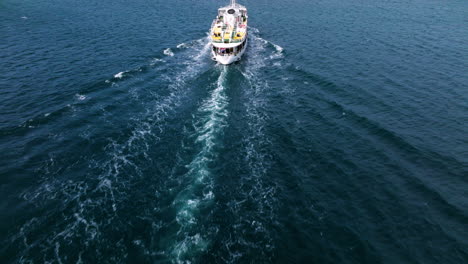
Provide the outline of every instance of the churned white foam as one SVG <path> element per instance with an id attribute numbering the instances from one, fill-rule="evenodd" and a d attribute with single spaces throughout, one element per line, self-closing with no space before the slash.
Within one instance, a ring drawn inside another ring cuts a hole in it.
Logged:
<path id="1" fill-rule="evenodd" d="M 86 99 L 87 97 L 84 95 L 79 94 L 75 94 L 75 96 L 78 100 L 82 101 Z"/>
<path id="2" fill-rule="evenodd" d="M 268 44 L 269 42 L 266 40 L 258 36 L 255 36 L 254 34 L 254 38 L 256 38 L 256 39 L 264 44 Z"/>
<path id="3" fill-rule="evenodd" d="M 150 138 L 154 140 L 160 139 L 156 133 L 162 133 L 164 129 L 164 124 L 167 118 L 171 116 L 172 111 L 180 105 L 186 93 L 185 87 L 187 80 L 197 75 L 203 64 L 198 61 L 187 60 L 187 67 L 176 73 L 168 86 L 169 95 L 163 97 L 152 105 L 147 106 L 147 113 L 141 119 L 146 121 L 139 122 L 131 134 L 127 141 L 120 144 L 109 143 L 111 158 L 108 165 L 109 175 L 115 175 L 120 173 L 120 167 L 129 165 L 135 167 L 123 153 L 136 153 L 132 150 L 138 146 L 140 151 L 146 158 L 146 152 L 149 147 L 146 142 Z M 154 58 L 151 63 L 166 62 L 162 59 Z M 202 56 L 206 50 L 202 49 L 196 56 Z"/>
<path id="4" fill-rule="evenodd" d="M 40 216 L 29 221 L 24 224 L 12 239 L 12 241 L 18 240 L 23 242 L 25 248 L 22 252 L 25 260 L 31 257 L 30 253 L 39 249 L 45 254 L 44 262 L 70 262 L 71 260 L 66 261 L 65 254 L 61 252 L 62 246 L 69 245 L 79 239 L 84 242 L 85 249 L 87 248 L 90 241 L 98 239 L 101 235 L 100 228 L 101 224 L 95 214 L 95 208 L 100 207 L 101 209 L 100 213 L 104 212 L 102 205 L 106 202 L 106 198 L 95 197 L 92 199 L 83 199 L 89 195 L 90 189 L 87 183 L 80 181 L 74 181 L 70 180 L 66 181 L 57 180 L 43 184 L 37 189 L 22 196 L 26 200 L 36 203 L 41 203 L 51 200 L 59 200 L 71 210 L 64 210 L 60 217 L 51 225 L 50 220 L 48 215 Z M 39 230 L 44 230 L 47 234 L 40 238 L 35 237 L 31 241 L 31 236 Z M 47 169 L 48 174 L 56 174 L 59 170 L 56 171 Z M 78 260 L 74 258 L 73 262 L 79 263 L 80 258 L 78 255 Z M 111 220 L 110 216 L 107 220 Z"/>
<path id="5" fill-rule="evenodd" d="M 120 78 L 118 79 L 122 78 L 125 72 L 120 72 L 116 74 L 115 73 L 114 78 Z"/>
<path id="6" fill-rule="evenodd" d="M 28 17 L 24 16 L 20 17 L 23 19 L 28 19 Z"/>
<path id="7" fill-rule="evenodd" d="M 174 56 L 174 54 L 170 48 L 168 48 L 164 50 L 163 53 L 164 54 L 168 56 L 172 56 L 170 57 Z"/>
<path id="8" fill-rule="evenodd" d="M 159 139 L 157 132 L 162 133 L 164 129 L 164 124 L 166 119 L 171 116 L 172 111 L 181 104 L 186 92 L 185 87 L 187 81 L 198 74 L 199 71 L 204 64 L 199 61 L 193 61 L 193 56 L 185 62 L 186 67 L 174 75 L 175 77 L 169 78 L 170 84 L 168 85 L 169 95 L 163 97 L 152 105 L 149 104 L 147 113 L 142 119 L 147 121 L 138 123 L 130 138 L 125 142 L 119 145 L 111 143 L 110 147 L 115 148 L 111 153 L 121 153 L 126 152 L 133 153 L 134 145 L 138 145 L 143 152 L 144 157 L 149 147 L 145 142 L 148 138 Z M 113 175 L 121 173 L 119 167 L 127 165 L 133 166 L 125 156 L 121 155 L 115 155 L 109 163 L 109 174 Z M 198 48 L 199 52 L 194 55 L 195 57 L 202 56 L 208 51 L 204 48 L 200 49 L 200 46 L 193 46 L 194 50 Z M 154 58 L 150 61 L 150 66 L 162 62 L 166 62 L 164 59 Z M 172 56 L 173 54 L 170 48 L 163 51 L 167 56 Z M 126 72 L 120 72 L 113 77 L 122 78 Z M 204 44 L 203 39 L 208 42 L 206 37 L 201 39 L 200 44 Z M 198 44 L 199 40 L 194 41 Z"/>
<path id="9" fill-rule="evenodd" d="M 214 197 L 214 195 L 212 191 L 210 190 L 209 192 L 204 195 L 204 199 L 213 199 Z"/>
<path id="10" fill-rule="evenodd" d="M 151 60 L 150 65 L 150 66 L 154 66 L 156 64 L 160 62 L 165 62 L 163 59 L 155 58 Z"/>
<path id="11" fill-rule="evenodd" d="M 277 52 L 282 53 L 284 49 L 280 46 L 270 42 L 275 48 Z"/>
<path id="12" fill-rule="evenodd" d="M 270 57 L 270 59 L 275 59 L 282 58 L 283 56 L 283 51 L 284 49 L 280 46 L 273 43 L 269 42 L 275 49 L 275 51 Z"/>
<path id="13" fill-rule="evenodd" d="M 205 45 L 204 45 L 202 50 L 195 56 L 194 55 L 194 59 L 198 61 L 199 60 L 205 55 L 207 54 L 211 46 L 211 43 L 210 42 L 206 42 Z"/>
<path id="14" fill-rule="evenodd" d="M 179 226 L 179 230 L 177 234 L 176 240 L 170 249 L 171 254 L 175 263 L 185 263 L 190 259 L 207 249 L 210 242 L 209 234 L 206 233 L 202 234 L 188 235 L 200 230 L 198 224 L 201 218 L 200 211 L 202 207 L 204 208 L 214 200 L 213 187 L 213 178 L 209 165 L 215 161 L 218 139 L 227 123 L 228 109 L 227 111 L 228 100 L 225 93 L 225 87 L 224 85 L 228 69 L 224 66 L 217 81 L 217 87 L 212 92 L 210 96 L 202 105 L 199 109 L 194 121 L 195 132 L 195 141 L 201 146 L 199 151 L 187 166 L 188 171 L 184 177 L 188 178 L 192 184 L 178 194 L 174 203 L 177 208 L 176 219 Z"/>
<path id="15" fill-rule="evenodd" d="M 188 44 L 186 43 L 180 43 L 182 44 L 178 44 L 177 47 L 179 49 L 183 48 L 187 48 L 188 46 Z"/>
<path id="16" fill-rule="evenodd" d="M 263 79 L 262 68 L 272 65 L 279 66 L 280 61 L 270 62 L 271 59 L 279 58 L 283 49 L 257 36 L 258 30 L 252 30 L 249 55 L 243 75 L 247 84 L 242 90 L 245 98 L 244 105 L 246 112 L 245 120 L 248 125 L 243 138 L 243 159 L 248 172 L 239 179 L 239 188 L 235 191 L 240 195 L 233 199 L 229 207 L 233 215 L 232 236 L 223 241 L 229 254 L 226 262 L 236 262 L 244 254 L 249 254 L 253 252 L 261 258 L 268 258 L 275 246 L 273 242 L 272 231 L 269 227 L 274 223 L 278 206 L 277 193 L 277 187 L 274 182 L 268 181 L 266 177 L 271 166 L 271 157 L 267 152 L 272 143 L 265 128 L 269 119 L 267 107 L 269 95 L 271 91 L 267 80 Z M 250 235 L 257 237 L 253 241 Z"/>
<path id="17" fill-rule="evenodd" d="M 273 47 L 275 51 L 268 57 L 271 59 L 276 59 L 283 58 L 283 54 L 284 48 L 270 41 L 264 39 L 257 35 L 259 33 L 258 29 L 254 29 L 256 30 L 251 30 L 253 31 L 251 35 L 256 43 L 253 44 L 256 45 L 261 44 L 263 47 L 264 48 L 269 45 Z M 264 56 L 269 56 L 265 54 Z"/>

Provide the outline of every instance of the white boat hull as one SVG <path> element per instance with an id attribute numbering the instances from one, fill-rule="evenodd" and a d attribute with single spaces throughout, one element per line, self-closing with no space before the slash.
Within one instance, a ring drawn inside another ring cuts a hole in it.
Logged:
<path id="1" fill-rule="evenodd" d="M 213 21 L 211 26 L 210 35 L 212 49 L 211 58 L 219 63 L 219 64 L 228 65 L 240 60 L 245 51 L 247 44 L 247 37 L 248 35 L 247 30 L 248 16 L 246 7 L 236 3 L 236 0 L 231 0 L 231 4 L 227 6 L 219 8 L 216 18 Z"/>
<path id="2" fill-rule="evenodd" d="M 212 59 L 223 65 L 228 65 L 240 60 L 245 51 L 247 47 L 247 40 L 245 40 L 245 44 L 242 50 L 238 53 L 234 55 L 224 55 L 216 54 L 213 50 L 212 53 Z"/>

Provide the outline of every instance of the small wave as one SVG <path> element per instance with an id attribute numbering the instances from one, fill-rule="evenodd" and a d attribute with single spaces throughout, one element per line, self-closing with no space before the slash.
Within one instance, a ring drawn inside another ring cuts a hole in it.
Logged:
<path id="1" fill-rule="evenodd" d="M 116 74 L 115 73 L 114 78 L 116 78 L 121 79 L 123 76 L 125 72 L 120 72 Z"/>
<path id="2" fill-rule="evenodd" d="M 271 45 L 275 48 L 275 52 L 271 55 L 270 54 L 270 59 L 274 59 L 283 58 L 283 53 L 284 49 L 280 46 L 269 41 L 266 42 Z"/>
<path id="3" fill-rule="evenodd" d="M 178 49 L 187 48 L 188 46 L 188 44 L 186 43 L 183 43 L 179 44 L 176 46 Z"/>
<path id="4" fill-rule="evenodd" d="M 75 93 L 75 97 L 79 100 L 82 101 L 86 99 L 87 98 L 86 95 L 76 94 Z"/>
<path id="5" fill-rule="evenodd" d="M 173 57 L 174 55 L 174 54 L 171 49 L 172 48 L 168 48 L 164 50 L 163 53 L 164 54 L 168 56 L 169 56 Z"/>
<path id="6" fill-rule="evenodd" d="M 270 42 L 275 48 L 277 52 L 282 53 L 284 49 L 280 46 Z"/>
<path id="7" fill-rule="evenodd" d="M 275 51 L 268 57 L 271 59 L 277 59 L 282 58 L 284 57 L 283 52 L 284 52 L 284 48 L 270 41 L 266 40 L 259 36 L 258 37 L 259 31 L 258 29 L 254 29 L 251 35 L 253 39 L 256 43 L 253 45 L 257 45 L 259 44 L 264 48 L 269 45 L 269 46 L 273 47 Z"/>
<path id="8" fill-rule="evenodd" d="M 156 58 L 155 58 L 151 60 L 150 65 L 151 66 L 153 66 L 157 64 L 158 63 L 166 62 L 162 59 Z"/>

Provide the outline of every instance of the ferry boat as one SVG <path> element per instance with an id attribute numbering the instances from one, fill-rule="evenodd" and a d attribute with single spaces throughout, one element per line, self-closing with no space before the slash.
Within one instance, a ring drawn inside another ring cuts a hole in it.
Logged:
<path id="1" fill-rule="evenodd" d="M 218 9 L 218 15 L 212 24 L 210 33 L 212 48 L 212 59 L 222 64 L 227 65 L 240 60 L 247 47 L 247 28 L 248 16 L 246 7 L 236 3 L 236 0 L 231 0 L 230 5 Z"/>

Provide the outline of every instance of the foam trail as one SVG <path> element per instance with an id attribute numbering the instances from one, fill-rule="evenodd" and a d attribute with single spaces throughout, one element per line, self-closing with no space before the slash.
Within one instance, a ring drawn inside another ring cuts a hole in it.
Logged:
<path id="1" fill-rule="evenodd" d="M 226 250 L 227 257 L 222 260 L 227 263 L 237 263 L 244 257 L 257 259 L 256 262 L 267 263 L 273 262 L 274 242 L 271 225 L 274 225 L 279 201 L 277 199 L 277 187 L 267 176 L 272 164 L 271 157 L 268 150 L 272 144 L 268 136 L 266 129 L 269 119 L 267 108 L 271 91 L 268 81 L 263 79 L 262 70 L 270 66 L 271 56 L 282 51 L 280 48 L 258 36 L 258 30 L 252 30 L 250 45 L 247 53 L 248 59 L 242 72 L 246 82 L 242 90 L 244 96 L 245 120 L 248 126 L 244 132 L 242 141 L 243 149 L 241 154 L 247 173 L 240 177 L 232 198 L 228 205 L 230 215 L 233 217 L 233 223 L 229 229 L 230 235 L 225 237 L 221 243 L 226 247 L 220 250 Z"/>
<path id="2" fill-rule="evenodd" d="M 209 234 L 200 232 L 200 208 L 206 208 L 214 199 L 213 190 L 213 176 L 210 170 L 209 165 L 216 160 L 217 153 L 216 149 L 218 139 L 227 125 L 228 109 L 227 111 L 228 101 L 225 92 L 225 81 L 228 69 L 224 66 L 217 81 L 217 86 L 210 96 L 198 110 L 200 118 L 194 122 L 196 136 L 195 143 L 201 146 L 199 151 L 187 167 L 189 169 L 185 176 L 190 181 L 190 185 L 180 192 L 177 196 L 174 202 L 177 209 L 176 220 L 179 226 L 175 242 L 171 247 L 170 251 L 173 262 L 178 263 L 185 263 L 193 258 L 201 252 L 205 251 L 210 243 L 209 239 Z"/>
<path id="3" fill-rule="evenodd" d="M 65 169 L 72 169 L 78 166 L 87 166 L 92 173 L 97 175 L 91 179 L 86 177 L 63 181 L 64 169 L 54 156 L 44 162 L 37 171 L 41 178 L 40 184 L 25 191 L 20 197 L 32 204 L 60 201 L 61 211 L 60 221 L 51 225 L 47 215 L 38 217 L 26 223 L 11 236 L 11 241 L 22 243 L 24 255 L 21 257 L 27 262 L 34 256 L 34 252 L 40 251 L 44 253 L 44 262 L 57 262 L 54 252 L 62 251 L 64 247 L 74 244 L 85 244 L 82 251 L 94 250 L 94 246 L 104 241 L 113 241 L 109 235 L 117 231 L 120 227 L 120 222 L 117 214 L 122 207 L 124 202 L 133 192 L 130 186 L 135 183 L 142 174 L 142 163 L 149 162 L 154 158 L 147 154 L 151 146 L 157 144 L 160 135 L 165 129 L 164 125 L 169 117 L 184 101 L 188 87 L 187 82 L 192 78 L 198 75 L 209 60 L 204 59 L 209 50 L 207 37 L 194 41 L 188 49 L 183 62 L 184 67 L 172 73 L 176 76 L 167 87 L 169 94 L 145 103 L 147 111 L 136 116 L 130 121 L 133 128 L 127 138 L 108 138 L 109 142 L 102 150 L 106 155 L 103 160 L 96 160 L 92 155 L 84 157 Z M 125 262 L 125 244 L 113 244 L 114 262 Z M 51 230 L 42 238 L 37 238 L 33 243 L 29 242 L 33 234 L 46 227 Z M 86 100 L 86 95 L 76 94 L 74 98 L 78 100 Z M 130 71 L 125 71 L 117 74 L 117 79 L 121 74 L 125 79 Z M 210 199 L 211 193 L 207 191 L 205 199 Z M 137 163 L 134 157 L 144 157 Z M 77 258 L 68 260 L 68 262 L 77 262 Z M 101 253 L 97 252 L 97 257 L 101 257 Z M 168 67 L 173 65 L 163 64 Z M 98 246 L 98 251 L 103 248 Z"/>
<path id="4" fill-rule="evenodd" d="M 152 106 L 147 106 L 148 113 L 139 120 L 141 120 L 135 127 L 127 141 L 122 144 L 116 144 L 112 141 L 108 147 L 111 151 L 109 152 L 112 158 L 105 164 L 108 169 L 108 174 L 117 176 L 122 166 L 131 165 L 128 158 L 134 155 L 139 155 L 134 150 L 142 151 L 145 156 L 148 148 L 147 141 L 151 139 L 153 140 L 158 139 L 157 134 L 163 132 L 165 122 L 172 112 L 181 105 L 185 92 L 186 82 L 198 74 L 203 65 L 201 58 L 207 54 L 206 46 L 209 45 L 208 38 L 198 39 L 199 44 L 204 46 L 197 54 L 187 60 L 187 65 L 182 72 L 177 73 L 171 84 L 167 87 L 170 92 L 168 96 L 163 97 Z M 205 40 L 207 43 L 203 44 Z M 198 46 L 193 48 L 200 48 Z"/>

